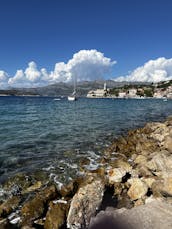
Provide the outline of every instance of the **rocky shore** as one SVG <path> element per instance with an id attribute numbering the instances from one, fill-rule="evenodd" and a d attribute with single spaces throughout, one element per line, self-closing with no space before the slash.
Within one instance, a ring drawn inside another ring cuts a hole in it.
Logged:
<path id="1" fill-rule="evenodd" d="M 52 229 L 65 228 L 75 229 L 84 228 L 108 228 L 153 229 L 163 228 L 167 229 L 172 228 L 172 128 L 172 117 L 169 117 L 165 122 L 161 123 L 158 122 L 146 124 L 143 128 L 129 131 L 127 135 L 116 140 L 105 150 L 104 155 L 101 159 L 100 166 L 97 170 L 91 171 L 85 170 L 74 180 L 65 185 L 59 185 L 49 182 L 43 183 L 38 175 L 33 181 L 26 176 L 19 174 L 12 179 L 10 179 L 4 184 L 4 188 L 12 194 L 7 196 L 5 201 L 1 201 L 0 210 L 0 228 L 4 229 L 11 228 L 21 228 L 25 229 L 38 228 Z"/>

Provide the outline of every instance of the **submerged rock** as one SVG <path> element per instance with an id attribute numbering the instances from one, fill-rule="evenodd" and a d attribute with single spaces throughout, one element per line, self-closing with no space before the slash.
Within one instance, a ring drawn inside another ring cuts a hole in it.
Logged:
<path id="1" fill-rule="evenodd" d="M 67 219 L 67 227 L 71 229 L 87 228 L 89 224 L 90 220 L 91 217 L 95 215 L 96 211 L 99 207 L 102 201 L 103 196 L 105 187 L 104 182 L 101 178 L 88 177 L 86 182 L 80 187 L 78 191 L 74 196 L 71 203 Z"/>

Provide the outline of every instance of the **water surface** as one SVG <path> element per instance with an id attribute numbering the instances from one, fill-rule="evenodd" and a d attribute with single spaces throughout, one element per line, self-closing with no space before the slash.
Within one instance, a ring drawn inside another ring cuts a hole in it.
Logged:
<path id="1" fill-rule="evenodd" d="M 82 98 L 74 102 L 69 102 L 65 97 L 58 100 L 48 97 L 0 97 L 0 182 L 20 172 L 25 172 L 29 173 L 39 170 L 46 171 L 51 176 L 56 176 L 61 180 L 74 176 L 77 172 L 79 164 L 83 157 L 89 157 L 91 162 L 90 169 L 96 168 L 96 162 L 102 154 L 104 148 L 110 143 L 113 138 L 125 133 L 130 129 L 142 126 L 147 122 L 152 121 L 159 121 L 172 114 L 172 99 L 165 102 L 163 100 L 147 99 L 90 99 Z"/>

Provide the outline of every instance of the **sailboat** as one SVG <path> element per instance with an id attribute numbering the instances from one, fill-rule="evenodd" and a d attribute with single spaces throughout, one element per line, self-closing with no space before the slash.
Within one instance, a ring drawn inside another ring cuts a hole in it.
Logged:
<path id="1" fill-rule="evenodd" d="M 73 95 L 68 96 L 68 100 L 71 101 L 75 101 L 76 99 L 76 91 L 75 91 L 71 94 Z"/>
<path id="2" fill-rule="evenodd" d="M 71 101 L 75 101 L 77 99 L 76 96 L 76 80 L 74 78 L 74 88 L 73 92 L 69 97 L 68 95 L 68 100 Z"/>

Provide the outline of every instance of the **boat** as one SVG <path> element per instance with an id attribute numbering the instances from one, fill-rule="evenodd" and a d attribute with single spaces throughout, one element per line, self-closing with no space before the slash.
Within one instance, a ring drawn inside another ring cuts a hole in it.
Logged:
<path id="1" fill-rule="evenodd" d="M 68 101 L 75 101 L 76 99 L 76 92 L 75 91 L 71 94 L 73 95 L 68 96 Z"/>
<path id="2" fill-rule="evenodd" d="M 76 95 L 76 80 L 74 78 L 74 88 L 73 93 L 69 96 L 68 97 L 68 101 L 73 101 L 77 100 Z"/>

